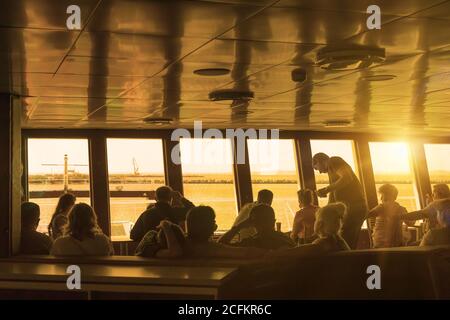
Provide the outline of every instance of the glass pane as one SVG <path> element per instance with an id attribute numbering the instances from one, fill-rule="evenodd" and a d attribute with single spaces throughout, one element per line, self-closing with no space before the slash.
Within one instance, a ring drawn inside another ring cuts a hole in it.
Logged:
<path id="1" fill-rule="evenodd" d="M 237 213 L 234 183 L 232 150 L 231 141 L 227 139 L 180 139 L 180 148 L 183 178 L 184 195 L 196 205 L 210 205 L 215 211 L 218 230 L 226 230 L 231 227 Z"/>
<path id="2" fill-rule="evenodd" d="M 424 146 L 430 178 L 431 185 L 444 183 L 450 186 L 450 164 L 449 160 L 450 150 L 450 144 L 427 144 Z"/>
<path id="3" fill-rule="evenodd" d="M 162 139 L 107 139 L 108 166 L 109 180 L 110 202 L 111 226 L 112 239 L 116 241 L 129 239 L 129 232 L 139 216 L 147 207 L 150 203 L 155 202 L 154 191 L 159 187 L 165 184 L 163 153 Z"/>
<path id="4" fill-rule="evenodd" d="M 358 175 L 357 169 L 355 163 L 353 148 L 353 142 L 350 140 L 311 140 L 311 149 L 313 155 L 320 152 L 324 153 L 331 157 L 336 156 L 340 157 L 346 161 L 352 168 L 354 172 Z M 324 173 L 319 173 L 318 171 L 314 170 L 315 175 L 316 187 L 318 189 L 325 187 L 329 184 L 328 174 Z M 325 206 L 328 202 L 328 198 L 319 198 L 319 206 Z"/>
<path id="5" fill-rule="evenodd" d="M 88 139 L 28 139 L 28 180 L 29 200 L 40 205 L 41 211 L 40 223 L 38 229 L 41 232 L 47 232 L 47 226 L 56 207 L 59 196 L 66 191 L 74 193 L 77 197 L 77 202 L 84 202 L 90 204 L 89 160 Z"/>
<path id="6" fill-rule="evenodd" d="M 377 189 L 383 184 L 389 183 L 397 187 L 399 193 L 398 196 L 397 201 L 409 211 L 417 210 L 419 206 L 417 191 L 414 180 L 414 176 L 410 167 L 409 148 L 406 143 L 396 142 L 370 142 L 369 145 L 376 185 Z"/>
<path id="7" fill-rule="evenodd" d="M 281 222 L 281 231 L 286 232 L 291 230 L 295 213 L 298 209 L 298 205 L 297 192 L 300 188 L 296 163 L 295 146 L 293 140 L 260 140 L 248 139 L 249 158 L 251 173 L 253 197 L 256 201 L 258 191 L 262 189 L 270 189 L 274 194 L 274 198 L 272 206 L 276 214 L 276 218 L 277 222 Z"/>

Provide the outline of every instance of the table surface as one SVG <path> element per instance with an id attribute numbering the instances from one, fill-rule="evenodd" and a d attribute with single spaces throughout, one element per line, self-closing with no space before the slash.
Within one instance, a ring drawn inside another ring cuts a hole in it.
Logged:
<path id="1" fill-rule="evenodd" d="M 238 268 L 214 267 L 189 267 L 175 266 L 171 267 L 163 266 L 121 266 L 80 264 L 82 282 L 89 283 L 122 284 L 151 285 L 203 286 L 208 286 L 217 287 L 224 283 Z M 0 262 L 0 281 L 20 280 L 27 281 L 42 281 L 55 282 L 66 281 L 69 275 L 66 271 L 69 264 L 17 263 L 19 262 Z"/>

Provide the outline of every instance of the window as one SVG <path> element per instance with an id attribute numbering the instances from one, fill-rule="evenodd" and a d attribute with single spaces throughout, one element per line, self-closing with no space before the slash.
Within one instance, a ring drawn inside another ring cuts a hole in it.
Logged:
<path id="1" fill-rule="evenodd" d="M 88 139 L 34 139 L 28 139 L 28 179 L 29 201 L 35 202 L 40 206 L 41 212 L 40 223 L 38 227 L 38 231 L 43 232 L 47 232 L 47 226 L 56 207 L 59 196 L 66 191 L 74 193 L 77 197 L 77 202 L 84 202 L 90 204 L 89 160 Z"/>
<path id="2" fill-rule="evenodd" d="M 321 152 L 326 154 L 331 157 L 334 156 L 338 156 L 345 160 L 352 168 L 356 175 L 358 175 L 357 169 L 355 163 L 353 144 L 352 140 L 310 140 L 311 145 L 312 155 Z M 315 175 L 316 187 L 318 189 L 325 187 L 329 184 L 328 174 L 324 173 L 319 173 L 318 171 L 314 170 Z M 325 206 L 328 202 L 328 198 L 319 198 L 319 206 Z"/>
<path id="3" fill-rule="evenodd" d="M 210 205 L 215 211 L 218 230 L 225 230 L 231 228 L 237 213 L 235 191 L 234 184 L 233 161 L 231 141 L 227 139 L 180 139 L 180 148 L 183 177 L 183 181 L 184 195 L 196 205 Z"/>
<path id="4" fill-rule="evenodd" d="M 395 185 L 398 189 L 399 192 L 397 201 L 409 211 L 417 210 L 419 206 L 417 191 L 414 180 L 414 176 L 410 167 L 409 148 L 406 143 L 396 142 L 370 142 L 369 145 L 376 186 L 377 190 L 383 184 L 389 183 Z"/>
<path id="5" fill-rule="evenodd" d="M 424 145 L 427 163 L 428 168 L 430 177 L 430 181 L 432 185 L 437 184 L 444 183 L 450 186 L 450 163 L 448 158 L 450 154 L 450 144 L 427 144 Z"/>
<path id="6" fill-rule="evenodd" d="M 298 203 L 297 192 L 300 188 L 296 161 L 295 145 L 293 140 L 260 140 L 248 139 L 249 158 L 253 193 L 253 196 L 256 201 L 258 191 L 262 189 L 270 189 L 274 194 L 273 206 L 276 216 L 276 220 L 281 223 L 281 230 L 284 232 L 291 231 L 293 220 L 298 209 Z"/>
<path id="7" fill-rule="evenodd" d="M 109 178 L 110 205 L 111 225 L 111 233 L 113 241 L 129 239 L 129 232 L 141 213 L 145 210 L 150 203 L 155 202 L 155 195 L 154 191 L 159 187 L 165 185 L 165 181 L 162 140 L 158 139 L 107 139 L 108 168 Z"/>

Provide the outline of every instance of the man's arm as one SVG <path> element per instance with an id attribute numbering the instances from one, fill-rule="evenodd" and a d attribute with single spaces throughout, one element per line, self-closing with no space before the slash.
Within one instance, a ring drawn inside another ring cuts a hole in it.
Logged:
<path id="1" fill-rule="evenodd" d="M 247 219 L 238 224 L 239 225 L 234 226 L 219 238 L 218 242 L 224 244 L 229 244 L 232 240 L 243 228 L 247 228 L 252 226 L 251 221 L 248 219 Z"/>
<path id="2" fill-rule="evenodd" d="M 219 238 L 217 242 L 220 243 L 225 244 L 229 244 L 232 240 L 239 232 L 241 229 L 238 224 L 238 226 L 234 226 L 225 233 Z"/>
<path id="3" fill-rule="evenodd" d="M 344 187 L 351 182 L 353 174 L 352 170 L 349 166 L 345 166 L 336 170 L 336 174 L 337 174 L 339 178 L 334 182 L 330 184 L 327 188 L 328 193 L 342 188 Z"/>
<path id="4" fill-rule="evenodd" d="M 180 257 L 183 255 L 183 251 L 173 231 L 171 222 L 166 221 L 162 221 L 160 225 L 160 227 L 163 231 L 165 235 L 167 243 L 167 249 L 162 249 L 158 251 L 157 250 L 156 257 L 161 258 L 169 258 L 167 259 Z"/>
<path id="5" fill-rule="evenodd" d="M 370 210 L 368 214 L 367 219 L 372 218 L 373 218 L 377 217 L 380 213 L 380 212 L 382 209 L 382 205 L 380 204 L 376 206 Z"/>
<path id="6" fill-rule="evenodd" d="M 417 210 L 419 211 L 408 212 L 410 213 L 405 213 L 401 214 L 401 220 L 411 221 L 420 220 L 424 219 L 428 217 L 427 212 L 424 210 Z"/>

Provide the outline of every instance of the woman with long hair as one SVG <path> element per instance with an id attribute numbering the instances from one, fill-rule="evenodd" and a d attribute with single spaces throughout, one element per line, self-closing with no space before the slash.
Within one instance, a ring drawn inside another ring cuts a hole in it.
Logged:
<path id="1" fill-rule="evenodd" d="M 70 193 L 65 193 L 59 197 L 58 203 L 48 226 L 48 232 L 50 237 L 54 240 L 63 235 L 63 229 L 67 222 L 67 215 L 74 205 L 76 201 L 76 196 Z"/>
<path id="2" fill-rule="evenodd" d="M 74 205 L 68 216 L 68 222 L 64 230 L 64 235 L 55 240 L 50 254 L 57 256 L 107 256 L 113 254 L 113 248 L 110 239 L 105 235 L 103 233 L 97 223 L 97 218 L 93 208 L 84 203 Z"/>

